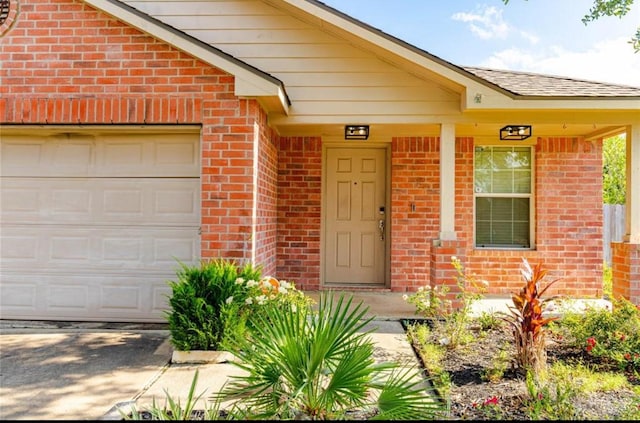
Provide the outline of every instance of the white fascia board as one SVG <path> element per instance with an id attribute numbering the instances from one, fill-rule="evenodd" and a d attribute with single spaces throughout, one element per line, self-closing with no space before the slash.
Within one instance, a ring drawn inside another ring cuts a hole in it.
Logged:
<path id="1" fill-rule="evenodd" d="M 272 96 L 278 98 L 282 109 L 286 113 L 288 109 L 288 103 L 282 84 L 266 74 L 261 75 L 259 70 L 252 71 L 228 58 L 190 40 L 185 36 L 181 36 L 177 33 L 153 22 L 137 13 L 132 12 L 127 5 L 113 0 L 84 0 L 85 3 L 166 43 L 230 74 L 235 77 L 235 95 L 242 97 L 257 97 Z"/>
<path id="2" fill-rule="evenodd" d="M 545 109 L 568 110 L 617 110 L 621 111 L 632 110 L 637 110 L 640 114 L 640 99 L 619 97 L 614 98 L 608 97 L 585 97 L 581 98 L 569 97 L 537 97 L 519 96 L 512 98 L 506 97 L 498 98 L 480 93 L 475 93 L 472 95 L 466 95 L 467 101 L 464 106 L 464 110 L 471 111 L 494 110 L 498 109 L 521 110 L 536 110 Z M 480 94 L 479 103 L 476 99 L 478 94 Z"/>
<path id="3" fill-rule="evenodd" d="M 582 97 L 572 96 L 563 97 L 559 96 L 531 96 L 501 93 L 475 81 L 471 81 L 467 86 L 466 91 L 462 97 L 462 109 L 468 111 L 476 111 L 502 109 L 519 110 L 540 109 L 585 110 L 599 109 L 606 110 L 640 110 L 640 97 L 606 97 L 586 96 Z"/>
<path id="4" fill-rule="evenodd" d="M 235 86 L 234 90 L 236 95 L 240 97 L 270 97 L 277 98 L 279 111 L 284 113 L 287 116 L 289 112 L 289 103 L 285 92 L 282 86 L 276 84 L 277 93 L 273 93 L 274 85 L 272 82 L 262 79 L 258 79 L 254 78 L 250 79 L 240 79 L 236 74 Z M 269 105 L 274 102 L 268 101 Z"/>

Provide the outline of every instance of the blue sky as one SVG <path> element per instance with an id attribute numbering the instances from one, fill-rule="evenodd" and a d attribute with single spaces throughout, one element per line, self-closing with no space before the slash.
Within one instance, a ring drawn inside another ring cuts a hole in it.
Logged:
<path id="1" fill-rule="evenodd" d="M 547 74 L 640 87 L 640 53 L 636 53 L 628 42 L 640 24 L 640 0 L 636 0 L 631 11 L 624 18 L 604 17 L 585 26 L 581 20 L 593 5 L 593 0 L 512 0 L 506 5 L 500 0 L 321 0 L 326 4 L 443 59 L 460 66 L 476 66 Z"/>

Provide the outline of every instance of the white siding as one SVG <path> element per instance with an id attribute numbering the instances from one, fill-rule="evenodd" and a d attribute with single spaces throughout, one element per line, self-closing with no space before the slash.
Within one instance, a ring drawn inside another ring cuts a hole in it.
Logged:
<path id="1" fill-rule="evenodd" d="M 168 24 L 282 80 L 292 103 L 290 117 L 297 122 L 316 122 L 336 123 L 336 115 L 348 120 L 374 122 L 378 116 L 380 122 L 403 121 L 403 116 L 425 116 L 456 114 L 460 112 L 460 96 L 432 82 L 411 74 L 369 52 L 355 46 L 347 40 L 318 25 L 314 25 L 258 0 L 216 1 L 192 1 L 125 0 L 126 3 Z"/>

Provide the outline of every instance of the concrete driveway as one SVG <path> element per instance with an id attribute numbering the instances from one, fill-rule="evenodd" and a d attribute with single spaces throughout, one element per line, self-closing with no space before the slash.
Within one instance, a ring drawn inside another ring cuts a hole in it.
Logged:
<path id="1" fill-rule="evenodd" d="M 5 320 L 0 326 L 0 420 L 98 420 L 117 403 L 135 399 L 162 374 L 170 360 L 172 350 L 168 342 L 169 334 L 168 330 L 105 329 L 99 324 L 88 324 L 64 328 L 56 328 L 47 323 L 38 328 L 14 328 Z"/>

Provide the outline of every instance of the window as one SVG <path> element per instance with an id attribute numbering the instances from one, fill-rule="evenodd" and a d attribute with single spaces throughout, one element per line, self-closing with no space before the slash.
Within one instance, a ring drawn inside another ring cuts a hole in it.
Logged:
<path id="1" fill-rule="evenodd" d="M 533 201 L 532 148 L 528 147 L 476 146 L 474 158 L 475 236 L 475 247 L 504 248 L 533 248 L 533 226 L 532 221 Z"/>

